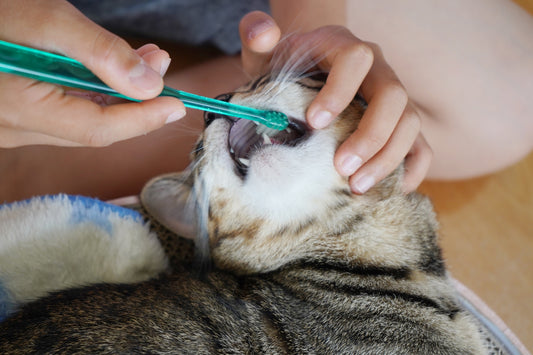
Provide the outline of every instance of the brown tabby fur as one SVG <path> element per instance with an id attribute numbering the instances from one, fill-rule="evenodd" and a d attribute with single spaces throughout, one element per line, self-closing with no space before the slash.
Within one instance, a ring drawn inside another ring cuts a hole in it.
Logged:
<path id="1" fill-rule="evenodd" d="M 309 131 L 306 138 L 293 146 L 268 146 L 253 154 L 246 177 L 239 176 L 227 148 L 229 121 L 215 118 L 206 128 L 193 155 L 194 161 L 189 172 L 165 176 L 150 183 L 143 192 L 143 202 L 150 213 L 168 227 L 184 235 L 198 235 L 198 253 L 212 261 L 203 274 L 194 271 L 195 263 L 175 263 L 172 273 L 147 282 L 128 285 L 104 284 L 63 291 L 28 305 L 20 312 L 0 325 L 0 353 L 161 353 L 194 354 L 223 353 L 408 354 L 483 354 L 477 328 L 460 306 L 449 282 L 436 237 L 437 225 L 430 201 L 416 193 L 405 195 L 400 191 L 402 167 L 363 196 L 353 195 L 349 190 L 347 180 L 336 173 L 332 163 L 334 150 L 356 127 L 364 109 L 360 99 L 355 101 L 327 130 Z M 232 102 L 285 111 L 293 121 L 303 122 L 306 108 L 322 84 L 314 79 L 267 76 L 232 94 Z M 196 210 L 193 216 L 179 209 Z M 192 217 L 197 225 L 186 225 Z"/>

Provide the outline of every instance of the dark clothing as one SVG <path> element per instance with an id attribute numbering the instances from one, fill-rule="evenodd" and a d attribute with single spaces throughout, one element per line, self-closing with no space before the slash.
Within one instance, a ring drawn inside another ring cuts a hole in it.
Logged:
<path id="1" fill-rule="evenodd" d="M 97 23 L 117 34 L 156 39 L 169 40 L 185 44 L 198 45 L 208 44 L 213 45 L 228 54 L 234 54 L 240 51 L 240 42 L 238 28 L 239 20 L 247 13 L 254 10 L 269 12 L 268 0 L 97 0 L 69 0 L 74 5 L 88 17 Z"/>

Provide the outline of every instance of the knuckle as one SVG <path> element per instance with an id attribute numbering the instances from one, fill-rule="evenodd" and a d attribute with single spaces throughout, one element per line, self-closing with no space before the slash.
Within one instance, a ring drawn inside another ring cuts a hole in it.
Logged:
<path id="1" fill-rule="evenodd" d="M 315 101 L 317 105 L 324 108 L 328 111 L 335 116 L 339 114 L 339 113 L 343 111 L 346 105 L 342 100 L 342 98 L 338 95 L 332 95 L 330 91 L 325 91 L 324 93 L 319 95 Z"/>
<path id="2" fill-rule="evenodd" d="M 326 26 L 332 34 L 333 33 L 334 33 L 341 36 L 342 37 L 352 39 L 355 37 L 351 31 L 347 28 L 345 26 L 337 25 L 328 25 L 330 26 Z"/>
<path id="3" fill-rule="evenodd" d="M 97 34 L 94 40 L 91 56 L 94 65 L 100 66 L 104 66 L 111 65 L 114 60 L 114 56 L 116 52 L 117 48 L 121 48 L 125 45 L 127 45 L 120 37 L 116 36 L 102 28 Z"/>
<path id="4" fill-rule="evenodd" d="M 383 148 L 387 141 L 387 138 L 380 135 L 375 134 L 371 134 L 366 137 L 367 143 L 372 151 L 376 152 Z"/>
<path id="5" fill-rule="evenodd" d="M 346 52 L 355 60 L 365 63 L 372 64 L 374 60 L 374 53 L 372 49 L 367 43 L 361 42 L 356 41 L 349 44 L 346 49 Z"/>
<path id="6" fill-rule="evenodd" d="M 384 168 L 383 173 L 384 171 L 384 177 L 389 174 L 401 165 L 404 160 L 404 157 L 397 157 L 393 156 L 393 157 L 384 158 L 384 160 L 383 164 Z"/>
<path id="7" fill-rule="evenodd" d="M 430 145 L 425 142 L 422 144 L 421 154 L 429 167 L 429 165 L 434 155 L 434 152 Z"/>
<path id="8" fill-rule="evenodd" d="M 383 89 L 384 95 L 389 98 L 387 100 L 392 100 L 399 105 L 406 106 L 408 101 L 408 96 L 407 92 L 402 84 L 398 80 L 392 79 L 385 84 Z"/>
<path id="9" fill-rule="evenodd" d="M 410 129 L 410 130 L 418 132 L 421 130 L 421 120 L 420 116 L 414 111 L 410 110 L 404 114 L 403 119 Z"/>
<path id="10" fill-rule="evenodd" d="M 358 51 L 359 55 L 365 58 L 370 61 L 373 61 L 374 57 L 374 51 L 372 48 L 372 47 L 365 43 L 360 43 L 358 46 Z"/>

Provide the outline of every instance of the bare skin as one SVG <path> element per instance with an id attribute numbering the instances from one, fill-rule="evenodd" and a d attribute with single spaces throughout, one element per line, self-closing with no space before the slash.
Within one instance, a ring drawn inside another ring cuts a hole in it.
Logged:
<path id="1" fill-rule="evenodd" d="M 420 0 L 381 2 L 366 0 L 357 2 L 357 9 L 349 9 L 349 28 L 361 38 L 378 43 L 418 109 L 422 122 L 422 131 L 432 148 L 434 156 L 427 175 L 428 179 L 463 179 L 490 173 L 504 168 L 518 161 L 530 153 L 533 147 L 533 56 L 533 17 L 511 1 L 488 0 L 431 2 Z M 371 20 L 380 17 L 380 22 Z M 367 12 L 375 15 L 366 16 Z"/>
<path id="2" fill-rule="evenodd" d="M 405 157 L 409 172 L 405 190 L 413 190 L 425 176 L 441 179 L 463 178 L 492 172 L 513 163 L 531 151 L 533 107 L 528 101 L 533 89 L 529 78 L 533 77 L 533 48 L 528 36 L 533 30 L 531 18 L 510 2 L 482 1 L 471 9 L 459 0 L 431 6 L 416 0 L 384 5 L 369 1 L 348 2 L 358 8 L 350 10 L 350 5 L 340 1 L 333 6 L 324 7 L 324 2 L 300 1 L 272 1 L 273 16 L 282 33 L 300 31 L 304 34 L 326 25 L 340 25 L 348 28 L 359 37 L 346 33 L 343 38 L 348 43 L 344 62 L 334 58 L 321 64 L 332 73 L 329 88 L 308 110 L 308 121 L 317 128 L 321 125 L 313 120 L 314 113 L 325 110 L 333 115 L 340 111 L 356 90 L 360 89 L 373 107 L 363 126 L 336 152 L 335 163 L 339 171 L 349 177 L 354 191 L 359 193 L 357 183 L 372 184 L 381 179 Z M 179 170 L 187 164 L 186 156 L 202 123 L 198 112 L 189 109 L 186 119 L 168 125 L 147 135 L 99 148 L 65 148 L 49 146 L 30 146 L 0 150 L 0 201 L 10 201 L 38 194 L 64 192 L 85 194 L 106 199 L 136 193 L 148 178 L 161 172 Z M 231 90 L 248 80 L 237 58 L 219 58 L 187 70 L 173 73 L 164 80 L 168 85 L 210 96 Z M 244 36 L 243 69 L 252 73 L 259 69 L 276 40 L 277 25 L 262 27 L 259 35 Z M 155 48 L 145 62 L 157 70 L 165 58 L 165 52 Z M 359 165 L 343 171 L 342 163 L 350 156 L 359 156 Z M 73 145 L 88 145 L 60 137 L 61 141 L 38 141 L 34 143 Z M 170 112 L 164 111 L 149 130 L 165 122 Z M 165 102 L 164 110 L 179 111 L 179 102 Z M 490 45 L 480 45 L 480 36 L 490 38 Z M 361 58 L 351 54 L 366 53 L 370 48 L 372 55 Z M 431 148 L 436 157 L 430 166 Z M 368 68 L 360 72 L 349 71 L 361 67 Z M 361 39 L 379 43 L 379 47 Z"/>

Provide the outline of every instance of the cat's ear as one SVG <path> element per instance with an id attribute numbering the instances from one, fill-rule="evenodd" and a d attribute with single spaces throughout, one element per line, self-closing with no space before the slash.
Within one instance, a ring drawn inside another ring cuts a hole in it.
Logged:
<path id="1" fill-rule="evenodd" d="M 167 228 L 182 237 L 192 239 L 196 238 L 195 207 L 195 200 L 192 191 L 192 183 L 188 171 L 183 173 L 163 175 L 155 178 L 148 182 L 143 189 L 140 196 L 143 206 L 152 217 Z"/>

